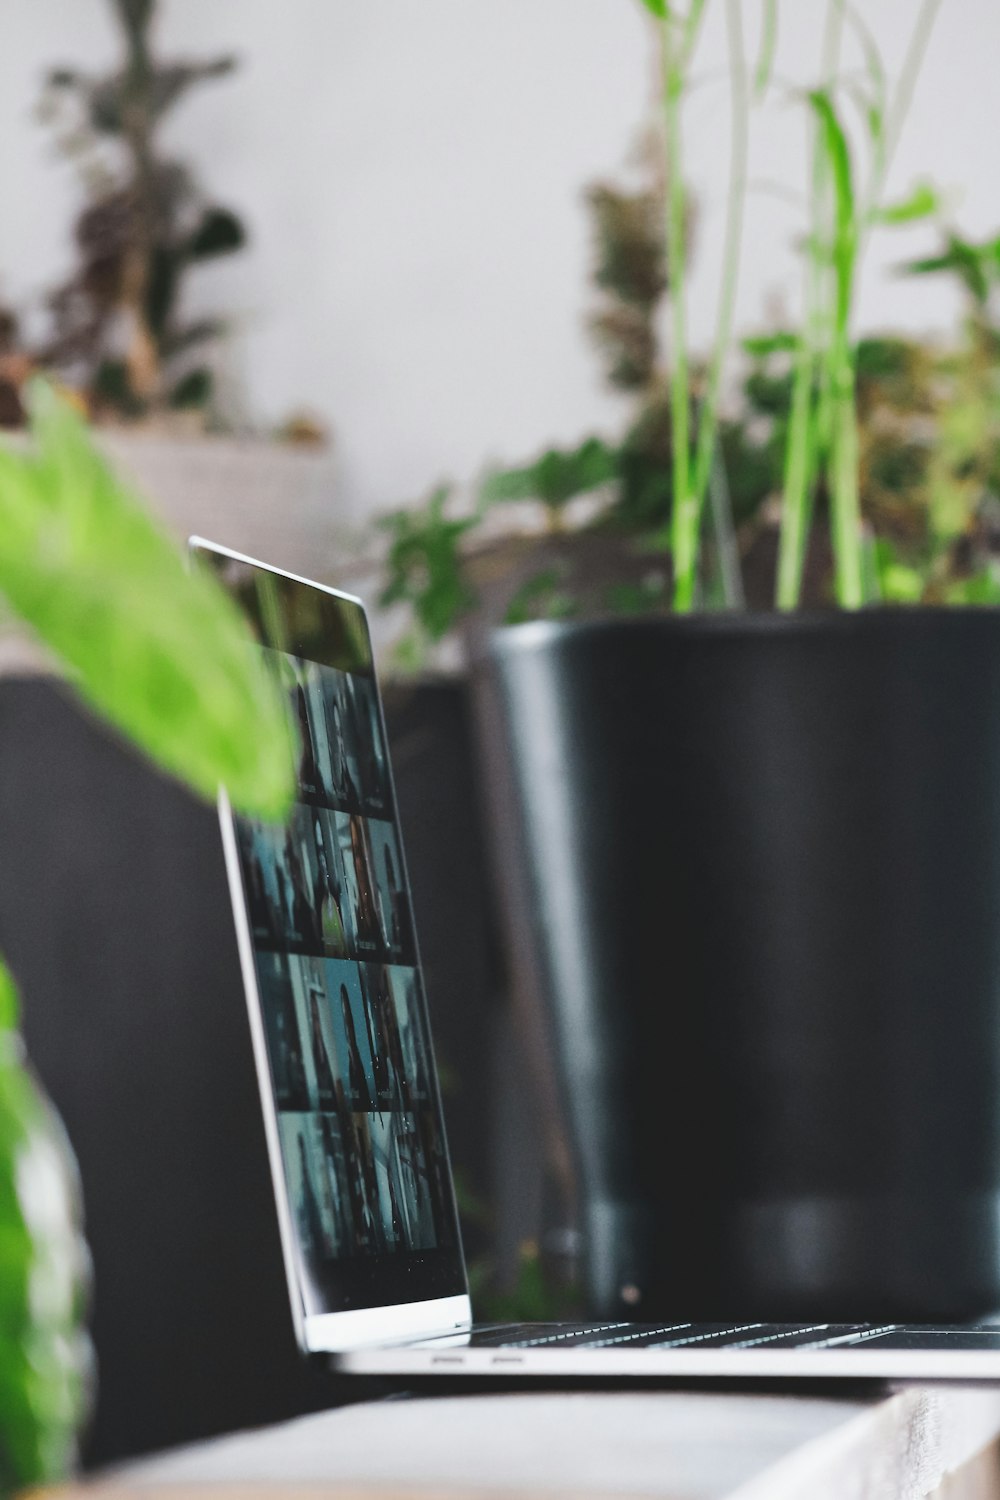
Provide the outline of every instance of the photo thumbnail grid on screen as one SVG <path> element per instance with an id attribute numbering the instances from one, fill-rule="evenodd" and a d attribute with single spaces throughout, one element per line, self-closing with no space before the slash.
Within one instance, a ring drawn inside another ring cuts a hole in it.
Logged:
<path id="1" fill-rule="evenodd" d="M 372 680 L 282 653 L 267 651 L 288 695 L 300 737 L 299 799 L 284 827 L 238 817 L 236 825 L 281 1148 L 307 1302 L 324 1309 L 324 1274 L 350 1258 L 423 1252 L 457 1243 L 416 959 L 411 910 L 396 827 L 376 689 Z"/>
<path id="2" fill-rule="evenodd" d="M 269 652 L 289 695 L 300 740 L 299 786 L 303 799 L 377 817 L 389 809 L 387 766 L 373 680 L 280 652 Z"/>

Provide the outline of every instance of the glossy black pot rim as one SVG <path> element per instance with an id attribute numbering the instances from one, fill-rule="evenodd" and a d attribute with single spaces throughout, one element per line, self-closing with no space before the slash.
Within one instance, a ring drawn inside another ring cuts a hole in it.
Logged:
<path id="1" fill-rule="evenodd" d="M 1000 606 L 984 605 L 942 606 L 904 606 L 876 605 L 853 611 L 847 610 L 694 612 L 690 614 L 561 621 L 541 620 L 496 627 L 490 635 L 492 650 L 505 654 L 534 651 L 548 646 L 597 639 L 663 636 L 666 640 L 721 638 L 845 638 L 926 637 L 929 631 L 945 636 L 952 631 L 964 631 L 979 624 L 988 632 L 1000 632 Z"/>

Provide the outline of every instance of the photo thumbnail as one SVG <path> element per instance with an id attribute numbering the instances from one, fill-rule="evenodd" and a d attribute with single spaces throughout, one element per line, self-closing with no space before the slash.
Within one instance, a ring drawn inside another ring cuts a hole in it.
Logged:
<path id="1" fill-rule="evenodd" d="M 394 829 L 391 823 L 353 815 L 337 814 L 337 827 L 346 898 L 343 910 L 350 951 L 360 957 L 379 956 L 394 962 L 402 962 L 413 958 L 413 942 L 409 900 L 402 880 L 402 862 Z"/>
<path id="2" fill-rule="evenodd" d="M 385 940 L 375 896 L 375 885 L 372 869 L 372 854 L 368 838 L 367 821 L 357 814 L 335 813 L 340 862 L 344 883 L 344 899 L 342 912 L 345 923 L 349 951 L 358 956 L 374 956 L 383 953 Z"/>
<path id="3" fill-rule="evenodd" d="M 357 1192 L 352 1192 L 350 1162 L 352 1146 L 344 1141 L 337 1117 L 288 1114 L 279 1117 L 279 1131 L 291 1212 L 307 1280 L 321 1279 L 324 1267 L 341 1258 L 366 1253 L 378 1248 L 376 1214 L 364 1199 L 359 1208 Z"/>
<path id="4" fill-rule="evenodd" d="M 392 967 L 384 970 L 391 996 L 391 1009 L 397 1024 L 403 1071 L 409 1097 L 416 1101 L 425 1102 L 431 1099 L 431 1073 L 428 1042 L 423 1010 L 420 1000 L 418 975 L 415 969 Z"/>
<path id="5" fill-rule="evenodd" d="M 409 896 L 404 879 L 401 856 L 394 827 L 391 823 L 372 819 L 368 821 L 367 830 L 372 870 L 376 886 L 376 902 L 379 912 L 386 953 L 391 960 L 398 963 L 414 957 L 412 926 Z"/>
<path id="6" fill-rule="evenodd" d="M 374 681 L 362 675 L 337 673 L 344 721 L 357 770 L 361 811 L 371 815 L 387 813 L 390 807 L 388 765 Z"/>
<path id="7" fill-rule="evenodd" d="M 346 1102 L 351 1109 L 364 1111 L 375 1109 L 390 1096 L 388 1089 L 380 1086 L 380 1069 L 377 1060 L 377 1044 L 370 1007 L 362 987 L 359 966 L 353 963 L 327 960 L 324 965 L 326 989 Z"/>
<path id="8" fill-rule="evenodd" d="M 257 977 L 276 1104 L 279 1111 L 306 1111 L 311 1104 L 296 997 L 286 955 L 270 952 L 257 954 Z"/>
<path id="9" fill-rule="evenodd" d="M 288 963 L 300 1033 L 304 1040 L 303 1051 L 309 1104 L 312 1109 L 334 1110 L 345 1105 L 347 1083 L 344 1064 L 327 985 L 326 961 L 318 958 L 288 957 Z"/>
<path id="10" fill-rule="evenodd" d="M 331 743 L 329 726 L 326 717 L 321 676 L 323 669 L 318 664 L 295 657 L 286 657 L 282 675 L 292 705 L 294 721 L 299 732 L 300 752 L 298 779 L 301 793 L 308 800 L 330 803 L 345 795 L 341 766 L 342 753 L 339 743 Z"/>
<path id="11" fill-rule="evenodd" d="M 434 1248 L 439 1242 L 439 1226 L 436 1219 L 431 1166 L 426 1159 L 416 1116 L 405 1112 L 386 1112 L 366 1117 L 377 1187 L 383 1237 L 387 1248 L 410 1251 Z"/>
<path id="12" fill-rule="evenodd" d="M 383 813 L 389 808 L 387 765 L 374 683 L 364 676 L 355 676 L 299 657 L 282 657 L 280 673 L 290 699 L 301 742 L 299 783 L 304 798 L 348 812 Z"/>
<path id="13" fill-rule="evenodd" d="M 343 917 L 344 879 L 335 813 L 315 806 L 298 804 L 284 828 L 243 818 L 237 821 L 251 927 L 255 944 L 342 957 L 350 950 Z"/>
<path id="14" fill-rule="evenodd" d="M 347 811 L 360 811 L 364 805 L 361 766 L 359 762 L 357 730 L 354 720 L 350 690 L 351 678 L 343 672 L 324 666 L 314 666 L 308 703 L 309 711 L 316 723 L 322 725 L 322 735 L 327 748 L 323 769 L 325 778 L 324 789 L 327 796 L 335 805 Z"/>
<path id="15" fill-rule="evenodd" d="M 415 971 L 370 963 L 360 966 L 360 985 L 371 1021 L 375 1050 L 375 1063 L 380 1099 L 391 1099 L 396 1108 L 407 1109 L 429 1098 L 430 1078 Z"/>

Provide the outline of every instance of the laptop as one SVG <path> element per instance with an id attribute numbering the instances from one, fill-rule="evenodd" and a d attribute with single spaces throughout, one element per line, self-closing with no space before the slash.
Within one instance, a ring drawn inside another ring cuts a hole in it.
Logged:
<path id="1" fill-rule="evenodd" d="M 229 586 L 252 623 L 263 656 L 285 690 L 301 741 L 297 801 L 285 827 L 235 815 L 222 792 L 220 818 L 294 1329 L 303 1353 L 328 1357 L 336 1369 L 374 1375 L 679 1381 L 763 1379 L 1000 1380 L 1000 1323 L 955 1328 L 823 1323 L 801 1325 L 591 1322 L 516 1325 L 478 1324 L 473 1321 L 384 724 L 366 615 L 361 601 L 194 537 L 190 546 Z"/>

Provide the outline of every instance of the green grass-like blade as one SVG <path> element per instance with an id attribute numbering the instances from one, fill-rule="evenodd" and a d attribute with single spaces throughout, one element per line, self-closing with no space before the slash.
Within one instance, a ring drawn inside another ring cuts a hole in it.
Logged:
<path id="1" fill-rule="evenodd" d="M 816 468 L 818 426 L 813 390 L 816 360 L 805 335 L 797 343 L 789 426 L 785 445 L 783 479 L 783 510 L 779 549 L 776 601 L 780 609 L 797 609 L 800 599 L 810 517 L 810 487 Z"/>
<path id="2" fill-rule="evenodd" d="M 754 94 L 759 100 L 766 93 L 772 75 L 777 42 L 778 20 L 778 11 L 777 0 L 764 0 L 760 46 L 754 74 Z"/>
<path id="3" fill-rule="evenodd" d="M 808 97 L 819 121 L 823 148 L 831 170 L 834 191 L 835 227 L 832 255 L 838 290 L 838 321 L 846 320 L 857 239 L 855 198 L 849 148 L 829 91 L 821 89 L 811 91 Z"/>
<path id="4" fill-rule="evenodd" d="M 829 253 L 836 291 L 829 348 L 824 354 L 831 406 L 831 518 L 837 600 L 843 607 L 856 608 L 864 602 L 865 590 L 858 478 L 858 454 L 853 355 L 850 340 L 850 320 L 858 239 L 857 209 L 848 143 L 828 89 L 813 90 L 808 97 L 819 124 L 821 145 L 830 173 L 834 203 L 834 231 Z"/>

